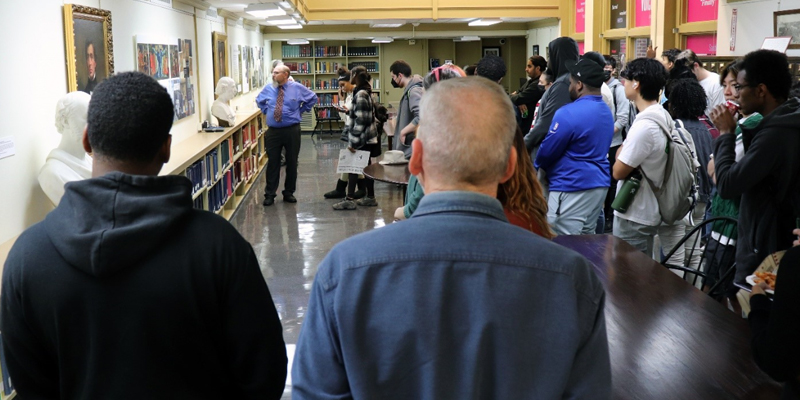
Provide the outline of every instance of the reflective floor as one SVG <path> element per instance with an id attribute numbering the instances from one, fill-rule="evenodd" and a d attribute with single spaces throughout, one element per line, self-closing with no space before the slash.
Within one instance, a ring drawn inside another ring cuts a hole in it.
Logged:
<path id="1" fill-rule="evenodd" d="M 296 204 L 284 203 L 279 194 L 274 205 L 269 207 L 262 206 L 264 188 L 266 183 L 266 174 L 262 172 L 254 186 L 230 221 L 253 246 L 284 327 L 284 337 L 291 362 L 292 356 L 308 302 L 310 289 L 319 264 L 333 246 L 340 241 L 358 233 L 381 227 L 392 222 L 395 209 L 402 205 L 402 191 L 395 185 L 375 181 L 375 192 L 379 207 L 363 207 L 350 211 L 334 211 L 331 206 L 339 200 L 324 199 L 323 194 L 334 189 L 337 179 L 336 169 L 339 151 L 347 146 L 335 134 L 320 138 L 303 135 L 299 159 Z M 281 182 L 278 193 L 282 190 L 285 177 L 285 167 L 281 167 Z"/>

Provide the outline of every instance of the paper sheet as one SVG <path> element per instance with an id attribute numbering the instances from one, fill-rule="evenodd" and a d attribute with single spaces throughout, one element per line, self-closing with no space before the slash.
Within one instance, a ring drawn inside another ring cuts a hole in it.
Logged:
<path id="1" fill-rule="evenodd" d="M 337 173 L 344 173 L 363 174 L 363 168 L 367 166 L 370 156 L 370 152 L 366 151 L 356 151 L 354 154 L 347 149 L 340 150 Z"/>

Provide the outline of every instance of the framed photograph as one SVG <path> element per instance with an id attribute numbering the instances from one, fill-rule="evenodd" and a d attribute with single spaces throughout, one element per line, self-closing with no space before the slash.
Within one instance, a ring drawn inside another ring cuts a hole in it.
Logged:
<path id="1" fill-rule="evenodd" d="M 501 57 L 501 48 L 499 47 L 482 47 L 483 51 L 482 56 L 485 57 L 489 55 L 494 55 L 500 57 Z"/>
<path id="2" fill-rule="evenodd" d="M 532 48 L 532 54 L 535 55 L 539 55 L 539 51 L 540 47 L 539 45 L 533 45 Z"/>
<path id="3" fill-rule="evenodd" d="M 790 49 L 800 49 L 800 9 L 795 9 L 793 10 L 777 11 L 773 13 L 774 19 L 774 37 L 791 37 L 792 39 L 788 47 Z"/>
<path id="4" fill-rule="evenodd" d="M 67 72 L 67 90 L 70 92 L 78 90 L 91 94 L 97 84 L 114 73 L 112 24 L 111 11 L 71 4 L 63 5 L 64 17 L 65 41 Z"/>
<path id="5" fill-rule="evenodd" d="M 228 70 L 227 47 L 228 49 L 227 40 L 227 35 L 219 32 L 212 32 L 212 50 L 214 57 L 213 61 L 214 87 L 215 87 L 220 78 L 226 76 L 230 77 Z"/>

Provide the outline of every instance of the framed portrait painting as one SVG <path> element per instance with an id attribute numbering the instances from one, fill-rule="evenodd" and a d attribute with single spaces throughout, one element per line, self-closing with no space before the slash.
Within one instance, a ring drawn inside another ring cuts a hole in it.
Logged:
<path id="1" fill-rule="evenodd" d="M 67 75 L 67 90 L 70 92 L 78 90 L 91 94 L 96 85 L 114 73 L 112 24 L 111 11 L 71 4 L 63 5 L 64 17 Z"/>
<path id="2" fill-rule="evenodd" d="M 214 81 L 213 83 L 214 88 L 221 77 L 230 77 L 228 70 L 227 53 L 228 46 L 227 45 L 227 37 L 224 33 L 216 32 L 212 32 L 212 38 L 213 66 Z"/>
<path id="3" fill-rule="evenodd" d="M 774 21 L 774 36 L 779 37 L 792 37 L 791 41 L 788 47 L 790 49 L 800 49 L 800 9 L 793 9 L 795 10 L 776 11 L 773 13 Z"/>
<path id="4" fill-rule="evenodd" d="M 483 47 L 483 55 L 481 56 L 485 57 L 489 55 L 492 55 L 500 57 L 501 55 L 501 48 L 499 47 Z"/>

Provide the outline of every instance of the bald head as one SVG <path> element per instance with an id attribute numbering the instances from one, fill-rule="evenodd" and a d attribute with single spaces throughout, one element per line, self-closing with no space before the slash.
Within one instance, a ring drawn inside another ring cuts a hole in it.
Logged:
<path id="1" fill-rule="evenodd" d="M 495 187 L 507 178 L 509 159 L 516 129 L 516 122 L 510 99 L 497 83 L 481 77 L 469 77 L 443 81 L 433 86 L 423 97 L 420 104 L 420 120 L 417 137 L 423 150 L 421 165 L 424 172 L 424 184 L 428 192 L 429 182 L 435 181 L 447 185 L 451 191 L 464 187 L 479 186 Z M 415 147 L 414 156 L 418 155 Z"/>
<path id="2" fill-rule="evenodd" d="M 277 65 L 273 68 L 272 75 L 274 83 L 278 85 L 282 85 L 287 82 L 290 74 L 290 69 L 286 65 L 281 63 Z"/>

